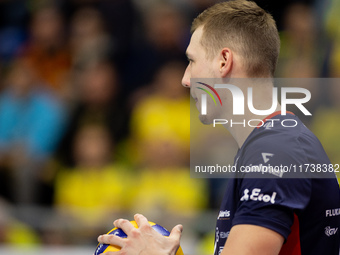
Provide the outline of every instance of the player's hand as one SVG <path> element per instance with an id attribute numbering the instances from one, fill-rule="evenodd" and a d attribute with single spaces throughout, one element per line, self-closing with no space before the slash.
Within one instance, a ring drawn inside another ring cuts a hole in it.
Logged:
<path id="1" fill-rule="evenodd" d="M 113 235 L 102 235 L 98 237 L 98 241 L 102 243 L 120 246 L 122 250 L 115 252 L 106 252 L 105 255 L 175 255 L 180 245 L 180 239 L 183 227 L 180 225 L 175 226 L 172 230 L 169 237 L 165 237 L 152 228 L 145 217 L 140 214 L 136 214 L 134 218 L 139 228 L 135 228 L 128 220 L 123 219 L 119 219 L 114 222 L 115 227 L 120 228 L 127 234 L 127 238 L 123 238 Z"/>

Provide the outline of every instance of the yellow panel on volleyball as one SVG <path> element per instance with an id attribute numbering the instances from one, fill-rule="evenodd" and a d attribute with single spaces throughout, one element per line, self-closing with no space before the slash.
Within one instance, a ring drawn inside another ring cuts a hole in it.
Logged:
<path id="1" fill-rule="evenodd" d="M 115 252 L 120 250 L 120 247 L 112 245 L 103 244 L 99 243 L 95 251 L 95 255 L 100 255 L 98 254 L 105 253 L 111 251 L 111 252 Z M 153 229 L 164 236 L 169 236 L 170 234 L 170 232 L 168 230 L 161 226 L 155 223 L 149 221 L 149 223 Z M 118 236 L 122 238 L 126 238 L 127 236 L 121 229 L 117 228 L 114 228 L 107 233 L 108 234 L 110 234 Z M 183 251 L 182 250 L 180 246 L 178 250 L 176 253 L 176 255 L 184 255 Z M 138 228 L 138 226 L 136 222 L 134 221 L 130 221 L 131 224 L 136 228 Z"/>

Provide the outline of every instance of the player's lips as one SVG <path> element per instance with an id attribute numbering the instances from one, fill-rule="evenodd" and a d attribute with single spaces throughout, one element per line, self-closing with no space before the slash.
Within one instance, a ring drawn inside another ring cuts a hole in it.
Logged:
<path id="1" fill-rule="evenodd" d="M 191 94 L 191 96 L 195 101 L 197 107 L 198 104 L 198 98 L 195 96 L 197 95 Z"/>
<path id="2" fill-rule="evenodd" d="M 194 95 L 191 94 L 191 96 L 195 101 L 196 103 L 198 100 L 198 98 Z"/>
<path id="3" fill-rule="evenodd" d="M 196 98 L 192 98 L 195 100 L 195 104 L 198 110 L 199 104 L 198 98 L 194 97 Z"/>
<path id="4" fill-rule="evenodd" d="M 197 109 L 199 109 L 199 103 L 198 98 L 194 97 L 193 99 L 195 100 L 195 104 Z"/>

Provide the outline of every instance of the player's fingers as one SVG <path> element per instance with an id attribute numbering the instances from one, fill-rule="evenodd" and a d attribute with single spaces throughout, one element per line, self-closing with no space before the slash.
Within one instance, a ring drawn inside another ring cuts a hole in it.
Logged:
<path id="1" fill-rule="evenodd" d="M 105 252 L 105 255 L 120 255 L 127 254 L 122 251 L 118 251 L 112 252 L 113 251 L 109 252 Z M 102 255 L 104 255 L 104 253 L 99 254 Z"/>
<path id="2" fill-rule="evenodd" d="M 183 226 L 179 224 L 180 225 L 177 225 L 172 229 L 169 237 L 179 241 L 181 237 L 183 229 Z"/>
<path id="3" fill-rule="evenodd" d="M 125 246 L 124 245 L 124 239 L 118 236 L 105 234 L 106 235 L 100 235 L 98 238 L 98 242 L 100 243 L 114 245 L 121 247 Z"/>
<path id="4" fill-rule="evenodd" d="M 128 236 L 130 232 L 134 229 L 136 228 L 127 220 L 125 219 L 119 219 L 115 221 L 114 222 L 114 226 L 121 229 L 122 229 Z"/>
<path id="5" fill-rule="evenodd" d="M 136 214 L 135 213 L 134 218 L 139 228 L 142 228 L 144 226 L 149 226 L 150 224 L 148 222 L 147 218 L 141 214 Z"/>

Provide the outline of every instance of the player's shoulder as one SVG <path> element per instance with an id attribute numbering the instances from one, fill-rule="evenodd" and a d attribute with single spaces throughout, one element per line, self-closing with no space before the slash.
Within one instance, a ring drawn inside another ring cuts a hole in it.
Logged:
<path id="1" fill-rule="evenodd" d="M 308 147 L 312 145 L 319 146 L 321 145 L 316 137 L 301 121 L 297 116 L 293 115 L 279 115 L 275 117 L 275 121 L 272 119 L 265 122 L 261 127 L 255 128 L 248 138 L 243 146 L 245 150 L 253 150 L 257 148 L 268 148 L 278 151 L 292 150 L 290 149 Z"/>
<path id="2" fill-rule="evenodd" d="M 274 117 L 279 120 L 275 122 L 274 125 L 268 126 L 263 125 L 262 127 L 254 129 L 243 145 L 239 153 L 239 165 L 248 166 L 266 166 L 270 165 L 273 166 L 298 167 L 301 165 L 315 163 L 329 163 L 329 160 L 321 144 L 314 134 L 294 115 L 285 116 L 281 115 Z M 291 123 L 288 128 L 288 121 L 284 122 L 282 121 L 288 119 Z"/>

